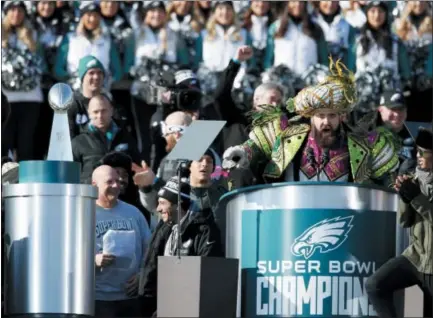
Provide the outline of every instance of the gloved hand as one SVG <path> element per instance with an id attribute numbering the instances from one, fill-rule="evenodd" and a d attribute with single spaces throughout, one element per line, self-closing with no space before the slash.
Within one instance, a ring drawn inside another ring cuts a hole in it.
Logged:
<path id="1" fill-rule="evenodd" d="M 223 169 L 228 170 L 230 170 L 236 168 L 248 168 L 249 164 L 249 162 L 247 154 L 245 150 L 242 146 L 233 146 L 235 147 L 230 147 L 224 152 L 223 157 L 223 161 L 222 165 Z"/>
<path id="2" fill-rule="evenodd" d="M 403 201 L 407 204 L 409 204 L 414 198 L 418 196 L 421 192 L 419 185 L 412 180 L 411 179 L 407 179 L 402 182 L 399 190 L 399 194 Z"/>

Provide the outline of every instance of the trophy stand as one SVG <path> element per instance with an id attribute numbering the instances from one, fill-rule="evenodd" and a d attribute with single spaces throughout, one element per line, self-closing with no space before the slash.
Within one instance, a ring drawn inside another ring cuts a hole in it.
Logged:
<path id="1" fill-rule="evenodd" d="M 80 164 L 73 161 L 67 113 L 73 102 L 73 91 L 67 84 L 59 83 L 52 87 L 49 93 L 49 103 L 54 112 L 53 122 L 47 161 L 24 161 L 19 163 L 19 184 L 4 186 L 3 193 L 5 212 L 6 274 L 5 285 L 5 315 L 17 317 L 90 317 L 94 315 L 94 285 L 95 281 L 94 266 L 95 201 L 97 197 L 97 190 L 94 186 L 80 184 Z"/>

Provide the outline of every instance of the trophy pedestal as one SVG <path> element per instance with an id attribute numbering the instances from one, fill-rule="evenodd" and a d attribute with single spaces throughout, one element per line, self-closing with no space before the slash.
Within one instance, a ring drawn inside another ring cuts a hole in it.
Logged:
<path id="1" fill-rule="evenodd" d="M 95 282 L 94 265 L 95 202 L 98 190 L 92 186 L 79 184 L 80 164 L 73 162 L 49 161 L 29 161 L 20 163 L 19 172 L 19 184 L 8 185 L 3 188 L 5 207 L 6 281 L 5 286 L 5 315 L 16 317 L 89 317 L 94 316 L 94 286 Z"/>

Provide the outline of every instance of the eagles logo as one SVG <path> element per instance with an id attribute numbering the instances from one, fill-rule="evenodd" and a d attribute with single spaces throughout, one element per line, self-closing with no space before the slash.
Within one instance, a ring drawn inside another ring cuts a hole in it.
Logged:
<path id="1" fill-rule="evenodd" d="M 296 256 L 304 256 L 305 259 L 309 259 L 317 250 L 321 253 L 327 253 L 336 249 L 344 243 L 348 237 L 348 234 L 352 228 L 353 215 L 345 218 L 338 217 L 330 219 L 326 219 L 315 224 L 309 228 L 297 238 L 295 240 L 291 247 L 292 253 Z"/>

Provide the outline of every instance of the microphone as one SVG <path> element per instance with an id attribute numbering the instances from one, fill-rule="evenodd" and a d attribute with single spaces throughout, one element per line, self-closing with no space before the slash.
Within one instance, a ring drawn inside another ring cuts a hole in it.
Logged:
<path id="1" fill-rule="evenodd" d="M 316 170 L 317 181 L 320 181 L 320 175 L 319 177 L 320 170 L 320 166 L 319 168 L 315 158 L 314 149 L 310 147 L 309 149 L 308 147 L 306 154 L 307 158 L 307 162 Z"/>
<path id="2" fill-rule="evenodd" d="M 311 148 L 308 148 L 306 152 L 307 162 L 312 166 L 316 169 L 317 163 L 315 159 L 314 149 L 310 147 Z"/>
<path id="3" fill-rule="evenodd" d="M 325 148 L 323 152 L 321 158 L 321 169 L 324 169 L 327 164 L 328 164 L 330 160 L 330 156 L 329 149 Z"/>

